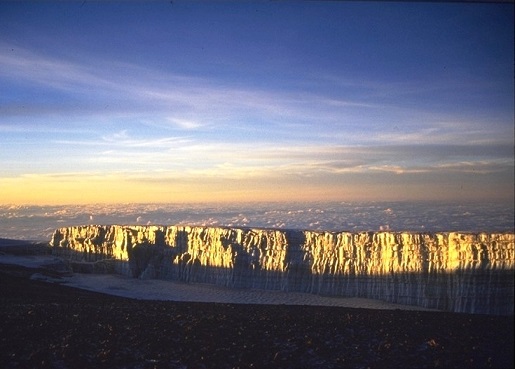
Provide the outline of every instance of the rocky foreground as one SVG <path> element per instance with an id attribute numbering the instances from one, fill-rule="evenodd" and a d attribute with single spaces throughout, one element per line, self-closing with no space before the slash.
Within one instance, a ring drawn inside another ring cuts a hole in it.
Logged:
<path id="1" fill-rule="evenodd" d="M 278 305 L 251 305 L 149 301 L 121 298 L 29 279 L 36 270 L 14 265 L 0 265 L 0 368 L 378 368 L 514 368 L 513 316 L 495 316 L 440 312 L 354 309 L 350 308 Z"/>

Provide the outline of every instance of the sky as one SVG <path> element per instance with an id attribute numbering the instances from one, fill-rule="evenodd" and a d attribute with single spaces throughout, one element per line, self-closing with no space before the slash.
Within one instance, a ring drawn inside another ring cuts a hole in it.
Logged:
<path id="1" fill-rule="evenodd" d="M 512 201 L 514 195 L 514 3 L 333 2 L 79 2 L 0 2 L 0 204 L 144 203 L 274 201 L 450 201 Z"/>

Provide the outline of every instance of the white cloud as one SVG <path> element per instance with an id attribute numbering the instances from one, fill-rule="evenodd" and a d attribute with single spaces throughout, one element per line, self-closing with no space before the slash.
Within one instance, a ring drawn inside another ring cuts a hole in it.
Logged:
<path id="1" fill-rule="evenodd" d="M 0 65 L 4 78 L 11 79 L 68 94 L 68 98 L 75 100 L 75 105 L 63 102 L 45 105 L 46 112 L 40 111 L 42 115 L 88 116 L 93 117 L 130 118 L 165 126 L 160 121 L 167 122 L 182 129 L 196 129 L 202 126 L 216 124 L 240 128 L 250 123 L 252 129 L 256 128 L 256 121 L 263 125 L 263 130 L 271 124 L 307 126 L 327 122 L 333 124 L 349 114 L 346 110 L 357 108 L 361 109 L 378 108 L 368 102 L 353 101 L 329 98 L 314 93 L 257 89 L 226 85 L 220 85 L 218 81 L 189 76 L 182 76 L 151 70 L 135 65 L 106 60 L 85 60 L 80 63 L 49 57 L 40 53 L 16 47 L 16 52 L 11 55 L 0 55 Z M 27 109 L 21 110 L 16 114 L 30 113 L 39 102 L 35 101 L 27 101 Z M 323 132 L 332 127 L 324 127 Z"/>
<path id="2" fill-rule="evenodd" d="M 392 87 L 364 83 L 357 98 L 353 99 L 309 90 L 292 91 L 270 90 L 232 85 L 219 85 L 215 80 L 164 73 L 134 65 L 110 61 L 80 62 L 59 59 L 18 47 L 13 54 L 0 54 L 0 76 L 7 80 L 42 86 L 51 92 L 64 92 L 78 107 L 56 101 L 49 105 L 39 101 L 27 101 L 27 110 L 14 107 L 0 112 L 0 132 L 35 134 L 40 121 L 39 132 L 57 132 L 56 136 L 45 142 L 46 145 L 75 152 L 73 165 L 83 169 L 78 173 L 65 174 L 72 165 L 69 157 L 60 154 L 51 165 L 63 168 L 62 178 L 102 178 L 113 173 L 128 180 L 160 180 L 212 178 L 246 179 L 296 176 L 310 178 L 367 173 L 421 174 L 426 173 L 467 173 L 486 174 L 502 172 L 513 165 L 513 127 L 502 121 L 488 122 L 403 106 L 401 101 L 396 105 L 388 105 L 376 96 Z M 35 150 L 22 172 L 30 172 L 41 151 Z M 413 91 L 409 84 L 398 87 L 397 94 Z M 31 122 L 23 125 L 13 123 L 12 116 L 18 121 Z"/>
<path id="3" fill-rule="evenodd" d="M 178 118 L 174 118 L 170 117 L 165 119 L 167 120 L 167 121 L 181 128 L 188 130 L 193 130 L 199 128 L 203 126 L 203 124 L 193 120 Z"/>
<path id="4" fill-rule="evenodd" d="M 359 98 L 349 99 L 307 90 L 293 91 L 268 90 L 230 85 L 221 85 L 214 80 L 153 70 L 136 65 L 109 60 L 84 59 L 81 63 L 50 57 L 38 52 L 14 46 L 15 52 L 0 54 L 0 75 L 4 78 L 64 92 L 74 102 L 46 104 L 37 114 L 39 101 L 27 101 L 25 109 L 15 108 L 4 110 L 0 118 L 0 130 L 11 131 L 17 129 L 4 118 L 12 114 L 28 114 L 31 121 L 40 121 L 42 117 L 59 116 L 63 119 L 81 120 L 83 125 L 93 125 L 105 122 L 120 124 L 127 121 L 169 129 L 195 131 L 200 128 L 221 129 L 250 141 L 301 141 L 308 146 L 310 140 L 334 144 L 354 145 L 422 144 L 451 144 L 495 142 L 501 140 L 512 142 L 513 130 L 506 122 L 487 122 L 454 117 L 448 114 L 429 112 L 403 105 L 400 99 L 395 106 L 377 98 L 377 90 L 392 90 L 399 94 L 430 87 L 412 86 L 406 82 L 400 86 L 362 81 L 362 85 L 347 81 L 342 84 L 343 88 L 360 88 Z M 3 48 L 9 50 L 9 45 L 2 44 Z M 431 88 L 444 88 L 437 84 Z M 64 126 L 61 121 L 54 126 Z M 44 125 L 50 125 L 47 118 Z"/>

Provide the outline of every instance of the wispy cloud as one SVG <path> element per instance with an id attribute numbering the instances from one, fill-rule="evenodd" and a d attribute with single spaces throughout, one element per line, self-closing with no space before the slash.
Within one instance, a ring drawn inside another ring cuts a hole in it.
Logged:
<path id="1" fill-rule="evenodd" d="M 128 130 L 121 130 L 123 131 L 116 132 L 110 135 L 102 136 L 102 140 L 96 143 L 97 144 L 114 148 L 127 148 L 131 149 L 136 148 L 150 148 L 158 150 L 162 149 L 166 149 L 171 147 L 175 147 L 179 144 L 189 143 L 191 140 L 183 136 L 179 136 L 151 137 L 134 137 L 129 134 Z"/>
<path id="2" fill-rule="evenodd" d="M 201 127 L 205 125 L 197 121 L 186 119 L 169 117 L 165 119 L 172 124 L 184 129 L 189 130 L 193 130 Z"/>
<path id="3" fill-rule="evenodd" d="M 223 129 L 245 140 L 258 141 L 290 141 L 299 140 L 309 145 L 310 140 L 334 144 L 356 145 L 417 144 L 450 144 L 494 142 L 500 140 L 509 141 L 509 125 L 504 122 L 499 124 L 450 116 L 446 113 L 437 114 L 402 104 L 402 99 L 387 101 L 377 96 L 384 90 L 397 95 L 445 88 L 436 82 L 434 87 L 404 81 L 401 85 L 366 81 L 339 81 L 334 77 L 328 79 L 343 89 L 342 94 L 349 94 L 345 89 L 352 88 L 358 91 L 354 100 L 309 89 L 293 91 L 273 89 L 268 90 L 220 83 L 216 80 L 184 75 L 179 75 L 112 60 L 86 59 L 80 62 L 55 58 L 36 51 L 5 43 L 0 45 L 0 76 L 8 80 L 36 86 L 42 89 L 66 93 L 65 102 L 44 102 L 37 96 L 23 108 L 12 105 L 0 109 L 0 127 L 3 131 L 16 129 L 10 121 L 13 115 L 30 117 L 32 122 L 48 117 L 67 119 L 88 119 L 91 125 L 115 119 L 120 122 L 129 121 L 164 129 L 190 131 Z M 271 126 L 274 130 L 274 135 L 266 135 Z M 61 121 L 54 126 L 63 126 Z M 243 136 L 246 131 L 251 136 Z"/>
<path id="4" fill-rule="evenodd" d="M 53 58 L 38 52 L 3 44 L 2 50 L 16 50 L 0 53 L 0 74 L 4 79 L 20 81 L 52 91 L 66 93 L 66 98 L 64 102 L 43 103 L 36 98 L 23 108 L 12 106 L 0 112 L 0 124 L 6 124 L 6 117 L 14 114 L 35 117 L 49 115 L 75 118 L 108 119 L 129 120 L 164 128 L 190 130 L 203 128 L 246 129 L 254 131 L 260 127 L 262 135 L 270 125 L 293 126 L 297 131 L 278 131 L 282 139 L 301 137 L 304 141 L 303 133 L 309 128 L 311 139 L 345 139 L 348 143 L 380 141 L 387 142 L 412 141 L 426 138 L 430 132 L 435 140 L 442 130 L 437 126 L 443 117 L 429 117 L 419 116 L 419 111 L 412 111 L 399 105 L 393 107 L 373 99 L 373 91 L 364 92 L 354 99 L 337 97 L 309 89 L 293 91 L 273 89 L 265 90 L 249 86 L 244 88 L 226 83 L 222 85 L 216 80 L 183 75 L 178 75 L 111 60 L 85 60 L 81 62 Z M 367 135 L 357 134 L 357 130 L 367 131 Z M 477 134 L 469 131 L 469 136 Z"/>
<path id="5" fill-rule="evenodd" d="M 365 81 L 359 88 L 353 82 L 342 83 L 343 88 L 358 88 L 353 99 L 343 93 L 330 94 L 316 88 L 297 90 L 267 89 L 228 83 L 220 84 L 217 80 L 170 73 L 112 60 L 64 60 L 31 50 L 0 44 L 0 79 L 33 88 L 41 93 L 32 100 L 25 100 L 23 108 L 16 100 L 0 108 L 0 132 L 32 135 L 45 132 L 45 147 L 25 153 L 28 163 L 38 162 L 44 150 L 61 152 L 51 163 L 40 165 L 49 173 L 40 175 L 29 166 L 6 174 L 3 179 L 49 183 L 56 186 L 61 182 L 72 183 L 79 178 L 83 181 L 114 183 L 118 181 L 144 183 L 201 183 L 212 180 L 218 183 L 271 183 L 275 180 L 291 183 L 321 179 L 345 183 L 346 176 L 375 175 L 423 176 L 474 175 L 485 176 L 509 173 L 513 166 L 513 126 L 495 117 L 487 123 L 480 118 L 430 111 L 390 100 L 382 94 L 390 88 L 401 94 L 417 93 L 421 87 L 408 84 L 390 86 Z M 44 100 L 56 93 L 50 104 Z M 69 169 L 75 167 L 82 168 L 77 173 Z"/>
<path id="6" fill-rule="evenodd" d="M 72 62 L 45 56 L 39 53 L 17 46 L 1 43 L 0 49 L 4 51 L 0 54 L 0 65 L 2 66 L 0 74 L 3 78 L 14 79 L 21 81 L 25 81 L 43 86 L 76 94 L 78 92 L 91 92 L 90 88 L 94 87 L 98 89 L 111 89 L 116 88 L 116 85 L 108 79 L 100 77 L 92 68 Z"/>
<path id="7" fill-rule="evenodd" d="M 460 173 L 473 172 L 483 174 L 505 171 L 514 165 L 512 145 L 502 144 L 437 145 L 431 144 L 412 144 L 367 146 L 361 145 L 355 146 L 295 143 L 285 143 L 279 146 L 274 142 L 256 142 L 250 146 L 247 142 L 207 140 L 193 136 L 138 137 L 125 130 L 121 130 L 93 143 L 100 149 L 95 152 L 90 152 L 83 161 L 92 166 L 102 166 L 107 170 L 117 170 L 123 167 L 127 173 L 143 171 L 154 176 L 172 176 L 178 178 L 204 178 L 286 177 L 291 175 L 309 177 L 321 174 L 335 175 L 377 173 L 415 174 L 420 173 Z M 61 145 L 77 146 L 88 145 L 88 141 L 57 141 Z"/>

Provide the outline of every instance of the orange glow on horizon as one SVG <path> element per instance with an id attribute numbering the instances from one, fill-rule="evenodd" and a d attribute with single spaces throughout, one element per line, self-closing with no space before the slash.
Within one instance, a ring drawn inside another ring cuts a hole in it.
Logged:
<path id="1" fill-rule="evenodd" d="M 395 201 L 438 200 L 500 200 L 513 201 L 513 197 L 501 196 L 511 192 L 505 189 L 488 193 L 472 188 L 465 190 L 458 187 L 442 191 L 434 187 L 417 184 L 392 184 L 386 193 L 383 184 L 355 183 L 345 185 L 312 183 L 308 182 L 290 181 L 283 179 L 257 179 L 247 180 L 219 179 L 213 180 L 199 179 L 155 181 L 138 181 L 114 176 L 96 177 L 57 178 L 44 176 L 28 176 L 16 178 L 0 179 L 0 204 L 20 204 L 53 205 L 105 203 L 221 203 L 313 201 Z"/>

